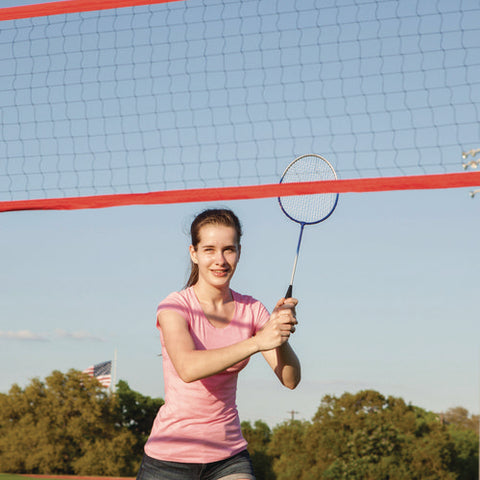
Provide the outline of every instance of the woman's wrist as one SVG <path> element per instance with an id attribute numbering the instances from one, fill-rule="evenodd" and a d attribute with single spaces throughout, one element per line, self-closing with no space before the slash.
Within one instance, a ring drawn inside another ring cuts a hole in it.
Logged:
<path id="1" fill-rule="evenodd" d="M 253 351 L 252 354 L 258 353 L 259 352 L 263 350 L 261 349 L 257 339 L 256 336 L 254 336 L 247 340 L 252 344 Z"/>

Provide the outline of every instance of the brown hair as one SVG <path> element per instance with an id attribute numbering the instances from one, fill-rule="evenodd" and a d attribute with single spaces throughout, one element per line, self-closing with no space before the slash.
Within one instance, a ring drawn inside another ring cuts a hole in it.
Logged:
<path id="1" fill-rule="evenodd" d="M 200 231 L 203 226 L 208 225 L 220 225 L 234 228 L 237 235 L 237 242 L 240 243 L 240 239 L 242 235 L 242 230 L 240 222 L 237 216 L 230 209 L 207 209 L 198 214 L 193 221 L 190 228 L 191 241 L 191 245 L 196 249 L 200 240 Z M 198 280 L 198 265 L 191 261 L 191 269 L 189 278 L 186 284 L 186 288 L 195 285 Z"/>

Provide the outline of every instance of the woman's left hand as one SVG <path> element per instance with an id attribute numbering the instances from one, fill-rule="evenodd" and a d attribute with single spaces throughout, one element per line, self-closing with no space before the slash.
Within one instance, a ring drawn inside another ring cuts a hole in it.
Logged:
<path id="1" fill-rule="evenodd" d="M 296 312 L 295 308 L 298 303 L 298 299 L 292 298 L 286 299 L 282 297 L 277 303 L 268 321 L 263 327 L 255 336 L 259 349 L 262 351 L 270 350 L 278 347 L 287 342 L 291 334 L 295 332 L 295 325 L 298 323 L 296 319 Z"/>

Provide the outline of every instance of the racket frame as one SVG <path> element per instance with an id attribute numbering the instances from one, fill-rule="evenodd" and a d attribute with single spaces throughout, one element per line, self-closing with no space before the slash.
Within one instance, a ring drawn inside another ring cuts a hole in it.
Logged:
<path id="1" fill-rule="evenodd" d="M 285 298 L 291 298 L 293 293 L 293 283 L 297 265 L 303 233 L 305 225 L 312 225 L 320 223 L 330 217 L 338 203 L 339 196 L 338 192 L 335 196 L 335 200 L 333 205 L 328 214 L 318 220 L 309 222 L 301 221 L 291 216 L 285 209 L 282 204 L 281 197 L 278 197 L 278 201 L 281 209 L 288 218 L 296 223 L 300 224 L 300 231 L 291 277 L 289 286 L 285 295 Z M 283 183 L 285 176 L 291 167 L 296 163 L 307 157 L 314 157 L 326 163 L 332 172 L 336 181 L 337 177 L 335 170 L 329 161 L 320 155 L 316 154 L 304 154 L 294 159 L 286 168 L 283 173 L 279 183 Z M 309 196 L 313 194 L 305 194 Z"/>

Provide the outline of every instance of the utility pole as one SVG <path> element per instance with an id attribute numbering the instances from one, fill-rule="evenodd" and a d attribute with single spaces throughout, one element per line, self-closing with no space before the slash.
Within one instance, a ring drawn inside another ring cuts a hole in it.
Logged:
<path id="1" fill-rule="evenodd" d="M 297 414 L 300 412 L 292 410 L 287 412 L 288 413 L 291 415 L 291 420 L 292 422 L 295 418 L 294 419 L 295 414 Z"/>

